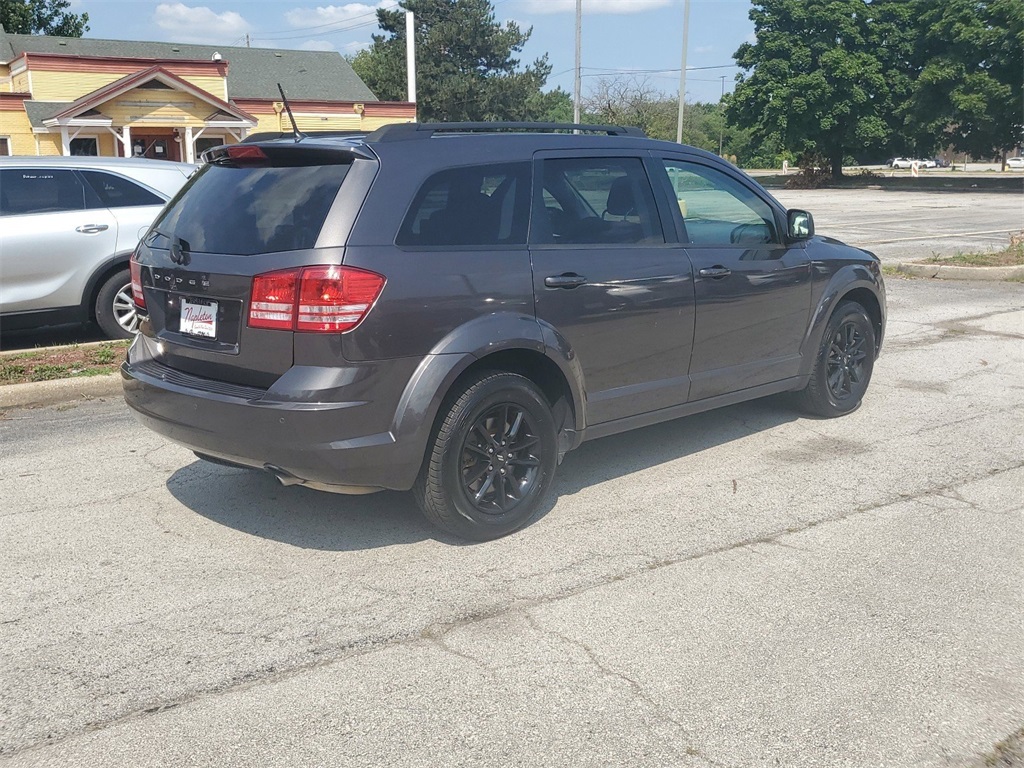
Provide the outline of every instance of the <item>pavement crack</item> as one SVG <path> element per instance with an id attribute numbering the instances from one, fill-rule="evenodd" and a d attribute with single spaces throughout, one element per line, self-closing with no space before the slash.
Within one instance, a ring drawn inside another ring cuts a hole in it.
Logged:
<path id="1" fill-rule="evenodd" d="M 116 726 L 125 722 L 159 714 L 173 708 L 195 703 L 209 697 L 220 696 L 290 679 L 306 673 L 386 649 L 429 640 L 439 644 L 441 648 L 481 666 L 481 661 L 456 650 L 442 638 L 455 629 L 480 623 L 519 611 L 528 616 L 531 609 L 541 606 L 557 604 L 618 582 L 640 577 L 652 571 L 692 562 L 763 544 L 793 547 L 783 539 L 823 526 L 839 523 L 898 504 L 958 493 L 961 487 L 1023 468 L 1024 460 L 1011 465 L 994 468 L 910 494 L 899 494 L 829 517 L 806 521 L 801 524 L 696 552 L 649 558 L 625 571 L 605 575 L 592 581 L 537 598 L 505 600 L 484 606 L 446 621 L 434 621 L 422 627 L 394 633 L 371 635 L 312 648 L 304 659 L 284 666 L 270 664 L 235 675 L 218 683 L 165 700 L 149 701 L 135 708 L 60 734 L 54 733 L 33 743 L 14 748 L 0 744 L 0 755 L 9 756 L 40 749 L 72 739 L 82 734 Z M 627 676 L 602 666 L 591 650 L 584 647 L 584 651 L 607 675 L 616 677 L 640 695 L 646 696 L 639 684 Z M 696 756 L 718 765 L 700 753 L 687 751 L 689 755 Z M 578 644 L 573 640 L 563 637 L 566 642 Z M 681 724 L 667 718 L 681 728 Z"/>

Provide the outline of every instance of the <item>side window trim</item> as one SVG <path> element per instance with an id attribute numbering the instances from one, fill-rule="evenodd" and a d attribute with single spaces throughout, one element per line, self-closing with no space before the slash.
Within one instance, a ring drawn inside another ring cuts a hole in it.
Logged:
<path id="1" fill-rule="evenodd" d="M 717 167 L 702 158 L 684 153 L 652 153 L 659 172 L 660 185 L 671 201 L 675 199 L 675 192 L 665 166 L 665 162 L 676 162 L 699 166 L 718 172 L 735 182 L 765 204 L 772 214 L 777 241 L 764 244 L 774 248 L 785 246 L 781 234 L 785 232 L 784 212 L 780 212 L 778 204 L 759 189 L 724 168 Z M 670 206 L 673 220 L 679 232 L 680 241 L 684 246 L 692 244 L 686 230 L 685 221 L 677 206 Z M 731 244 L 701 244 L 701 248 L 723 248 L 736 247 Z"/>
<path id="2" fill-rule="evenodd" d="M 678 247 L 680 240 L 677 232 L 673 230 L 666 215 L 664 193 L 652 172 L 655 168 L 652 164 L 657 162 L 649 150 L 604 148 L 589 150 L 580 149 L 568 150 L 539 150 L 534 152 L 532 167 L 533 187 L 531 197 L 530 226 L 528 237 L 529 246 L 533 249 L 578 249 L 583 248 L 602 249 L 632 247 L 655 248 Z M 652 193 L 664 243 L 559 243 L 541 242 L 540 238 L 546 233 L 546 228 L 541 233 L 540 217 L 536 215 L 538 211 L 545 209 L 543 194 L 545 160 L 590 159 L 596 160 L 635 159 L 640 161 Z"/>

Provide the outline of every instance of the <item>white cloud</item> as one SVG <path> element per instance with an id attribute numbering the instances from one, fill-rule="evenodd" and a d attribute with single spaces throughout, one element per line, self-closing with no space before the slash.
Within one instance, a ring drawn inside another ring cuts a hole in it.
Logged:
<path id="1" fill-rule="evenodd" d="M 349 3 L 342 5 L 319 6 L 315 8 L 296 8 L 285 13 L 285 19 L 292 27 L 309 27 L 320 25 L 336 24 L 354 21 L 365 22 L 374 25 L 376 9 L 386 7 L 390 8 L 395 6 L 395 0 L 381 0 L 377 4 Z"/>
<path id="2" fill-rule="evenodd" d="M 251 29 L 250 25 L 238 12 L 228 11 L 219 14 L 204 6 L 192 7 L 178 1 L 177 3 L 162 3 L 156 6 L 153 19 L 157 26 L 169 34 L 175 41 L 186 42 L 217 42 L 230 43 Z"/>
<path id="3" fill-rule="evenodd" d="M 357 52 L 371 47 L 372 43 L 369 41 L 356 41 L 345 44 L 342 48 L 343 52 L 347 54 L 357 53 Z"/>
<path id="4" fill-rule="evenodd" d="M 585 14 L 625 14 L 638 13 L 671 5 L 671 0 L 584 0 L 582 6 Z M 528 13 L 539 14 L 550 14 L 568 12 L 575 12 L 575 0 L 523 0 L 523 6 Z"/>
<path id="5" fill-rule="evenodd" d="M 316 51 L 332 51 L 336 50 L 334 44 L 329 41 L 323 40 L 308 40 L 299 46 L 299 50 Z"/>
<path id="6" fill-rule="evenodd" d="M 703 46 L 698 46 L 695 50 L 697 54 L 709 53 L 716 49 L 715 47 L 710 45 Z"/>

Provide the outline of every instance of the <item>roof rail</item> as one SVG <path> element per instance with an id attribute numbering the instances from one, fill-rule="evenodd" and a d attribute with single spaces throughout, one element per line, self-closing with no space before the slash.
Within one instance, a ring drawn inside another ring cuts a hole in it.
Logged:
<path id="1" fill-rule="evenodd" d="M 430 138 L 437 133 L 488 133 L 511 132 L 565 132 L 598 133 L 616 136 L 646 137 L 644 131 L 636 127 L 605 125 L 594 125 L 548 122 L 453 122 L 451 123 L 402 123 L 383 125 L 367 136 L 367 142 L 388 142 Z"/>

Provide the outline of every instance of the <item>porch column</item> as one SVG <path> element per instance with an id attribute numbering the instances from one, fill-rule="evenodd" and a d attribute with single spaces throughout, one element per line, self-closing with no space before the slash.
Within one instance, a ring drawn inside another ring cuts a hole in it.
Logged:
<path id="1" fill-rule="evenodd" d="M 193 132 L 192 126 L 185 126 L 184 134 L 185 152 L 185 162 L 190 163 L 190 164 L 195 162 L 195 158 Z"/>
<path id="2" fill-rule="evenodd" d="M 67 126 L 62 125 L 61 128 L 62 155 L 66 156 L 70 156 L 70 141 Z"/>
<path id="3" fill-rule="evenodd" d="M 129 125 L 123 126 L 121 140 L 123 147 L 124 157 L 132 157 L 131 134 Z"/>

